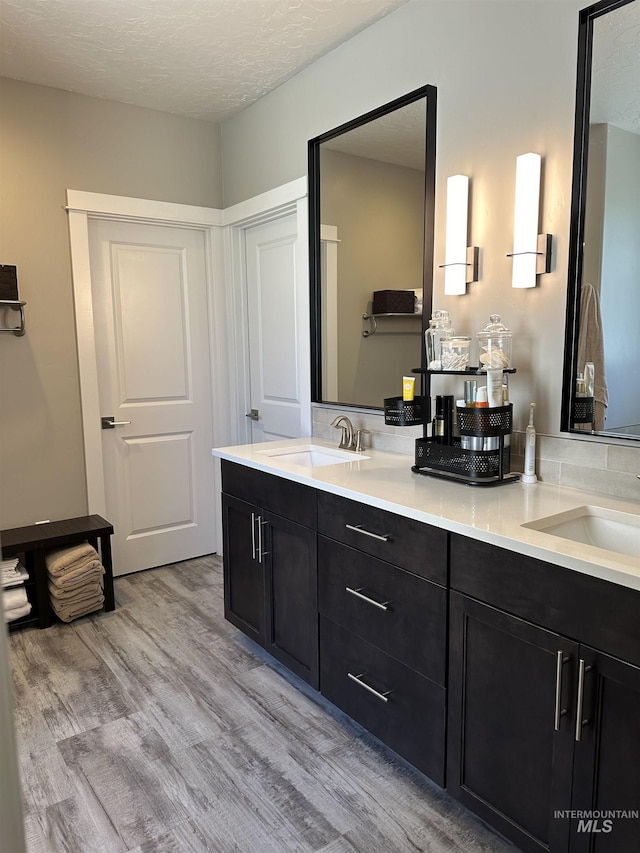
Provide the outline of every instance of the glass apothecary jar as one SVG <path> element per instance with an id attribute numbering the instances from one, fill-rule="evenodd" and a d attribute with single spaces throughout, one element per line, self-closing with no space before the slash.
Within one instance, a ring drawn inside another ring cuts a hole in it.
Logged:
<path id="1" fill-rule="evenodd" d="M 495 368 L 512 368 L 512 332 L 502 323 L 500 315 L 492 314 L 489 319 L 489 323 L 477 335 L 479 359 L 479 365 L 480 369 Z"/>
<path id="2" fill-rule="evenodd" d="M 439 370 L 443 369 L 441 352 L 441 339 L 455 337 L 455 330 L 452 325 L 448 310 L 435 310 L 429 322 L 429 326 L 425 332 L 425 340 L 427 369 L 432 370 Z"/>
<path id="3" fill-rule="evenodd" d="M 469 366 L 469 358 L 471 338 L 464 336 L 454 336 L 441 339 L 441 358 L 442 370 L 463 371 L 467 370 Z"/>

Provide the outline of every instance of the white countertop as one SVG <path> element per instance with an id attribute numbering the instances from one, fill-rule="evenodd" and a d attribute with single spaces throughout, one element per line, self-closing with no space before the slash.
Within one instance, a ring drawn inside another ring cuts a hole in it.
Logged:
<path id="1" fill-rule="evenodd" d="M 640 515 L 640 502 L 620 500 L 589 492 L 540 482 L 528 485 L 517 482 L 489 488 L 476 487 L 412 473 L 413 456 L 366 449 L 362 455 L 349 452 L 354 461 L 319 467 L 304 466 L 267 454 L 281 448 L 303 448 L 311 444 L 336 450 L 336 445 L 315 437 L 213 449 L 213 455 L 325 491 L 356 500 L 454 532 L 599 578 L 640 590 L 640 555 L 631 557 L 523 527 L 523 523 L 586 505 L 602 507 Z"/>

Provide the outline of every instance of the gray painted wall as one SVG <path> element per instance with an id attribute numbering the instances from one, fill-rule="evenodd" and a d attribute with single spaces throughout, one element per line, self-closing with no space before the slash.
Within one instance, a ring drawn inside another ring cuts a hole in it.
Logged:
<path id="1" fill-rule="evenodd" d="M 3 402 L 0 449 L 0 528 L 16 526 L 47 518 L 55 519 L 83 515 L 87 511 L 67 215 L 64 211 L 66 188 L 214 207 L 222 207 L 219 127 L 209 123 L 0 78 L 0 263 L 17 264 L 21 299 L 26 300 L 26 336 L 0 335 L 0 397 Z"/>
<path id="2" fill-rule="evenodd" d="M 559 435 L 572 161 L 578 12 L 585 0 L 519 0 L 413 0 L 327 55 L 237 116 L 222 124 L 225 205 L 237 202 L 306 173 L 307 140 L 351 118 L 429 82 L 438 87 L 438 131 L 435 264 L 443 263 L 446 176 L 461 172 L 471 176 L 471 240 L 481 248 L 481 281 L 470 286 L 466 297 L 443 297 L 443 271 L 435 270 L 435 306 L 449 309 L 459 334 L 474 334 L 488 321 L 489 313 L 498 312 L 515 334 L 514 355 L 518 373 L 511 385 L 516 411 L 516 428 L 524 428 L 528 402 L 535 399 L 538 430 Z M 534 150 L 544 156 L 541 229 L 554 235 L 553 272 L 541 278 L 535 291 L 511 289 L 511 262 L 505 255 L 512 250 L 513 204 L 516 155 Z M 442 393 L 450 392 L 443 381 Z"/>
<path id="3" fill-rule="evenodd" d="M 338 274 L 338 399 L 362 406 L 382 407 L 384 398 L 402 394 L 402 376 L 420 363 L 421 327 L 419 318 L 379 319 L 377 334 L 363 337 L 362 313 L 372 311 L 373 292 L 379 290 L 411 290 L 422 287 L 424 172 L 328 149 L 322 151 L 321 222 L 337 227 L 339 241 L 337 254 Z"/>

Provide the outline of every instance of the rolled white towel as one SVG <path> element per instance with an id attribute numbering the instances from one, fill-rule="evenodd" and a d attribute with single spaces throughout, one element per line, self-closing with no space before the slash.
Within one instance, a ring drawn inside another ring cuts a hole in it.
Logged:
<path id="1" fill-rule="evenodd" d="M 31 605 L 28 601 L 26 604 L 21 607 L 10 609 L 12 610 L 5 611 L 5 622 L 12 622 L 24 616 L 28 615 L 31 611 Z"/>
<path id="2" fill-rule="evenodd" d="M 3 590 L 3 602 L 5 610 L 11 610 L 23 606 L 28 603 L 27 595 L 24 586 Z"/>

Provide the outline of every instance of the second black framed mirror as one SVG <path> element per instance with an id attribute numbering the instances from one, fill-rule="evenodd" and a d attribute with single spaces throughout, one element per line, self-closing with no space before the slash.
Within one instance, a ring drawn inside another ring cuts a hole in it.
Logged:
<path id="1" fill-rule="evenodd" d="M 309 222 L 310 244 L 312 401 L 377 409 L 383 406 L 383 398 L 401 394 L 402 375 L 424 365 L 423 332 L 430 312 L 432 295 L 437 91 L 429 84 L 335 128 L 309 141 Z M 375 307 L 372 294 L 378 293 Z"/>

